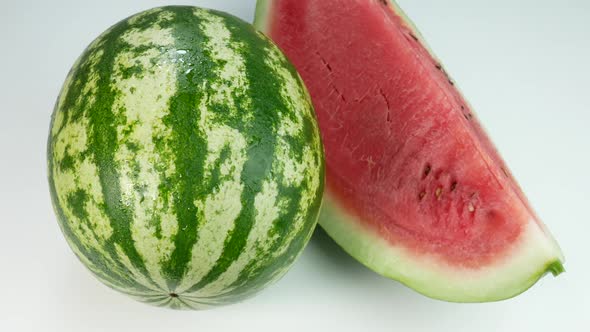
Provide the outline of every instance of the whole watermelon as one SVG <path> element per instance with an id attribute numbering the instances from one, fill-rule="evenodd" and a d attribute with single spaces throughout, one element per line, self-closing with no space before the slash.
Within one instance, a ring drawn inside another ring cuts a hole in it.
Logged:
<path id="1" fill-rule="evenodd" d="M 48 167 L 51 196 L 61 229 L 74 253 L 104 284 L 144 302 L 175 308 L 196 309 L 235 302 L 251 295 L 284 274 L 307 243 L 315 226 L 322 199 L 324 179 L 324 161 L 317 123 L 308 94 L 296 71 L 275 45 L 250 25 L 226 13 L 187 6 L 153 8 L 115 24 L 91 43 L 74 65 L 66 79 L 53 113 L 48 145 Z"/>

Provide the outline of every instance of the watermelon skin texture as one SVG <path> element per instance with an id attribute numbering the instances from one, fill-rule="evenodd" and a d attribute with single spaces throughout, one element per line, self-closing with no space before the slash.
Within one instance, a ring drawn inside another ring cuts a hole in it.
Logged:
<path id="1" fill-rule="evenodd" d="M 557 275 L 563 272 L 564 258 L 558 245 L 534 211 L 465 99 L 412 23 L 394 1 L 374 0 L 258 0 L 254 25 L 273 39 L 299 70 L 312 96 L 324 142 L 327 171 L 325 201 L 319 223 L 341 247 L 360 262 L 381 275 L 397 280 L 430 297 L 453 302 L 483 302 L 507 299 L 523 292 L 548 272 Z"/>
<path id="2" fill-rule="evenodd" d="M 93 274 L 106 285 L 145 303 L 179 309 L 198 309 L 231 303 L 245 299 L 279 278 L 287 271 L 307 243 L 316 224 L 322 200 L 324 180 L 324 161 L 319 131 L 308 93 L 294 68 L 274 44 L 250 25 L 235 17 L 221 12 L 185 6 L 171 6 L 152 9 L 132 16 L 114 25 L 90 44 L 74 65 L 67 77 L 53 112 L 47 150 L 50 193 L 61 230 L 74 253 Z"/>

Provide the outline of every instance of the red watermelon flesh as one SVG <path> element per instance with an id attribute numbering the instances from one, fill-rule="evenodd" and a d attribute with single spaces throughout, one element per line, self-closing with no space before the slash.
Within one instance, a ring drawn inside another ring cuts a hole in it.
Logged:
<path id="1" fill-rule="evenodd" d="M 279 45 L 295 65 L 309 89 L 318 117 L 325 149 L 327 171 L 326 208 L 319 222 L 342 247 L 361 262 L 380 273 L 400 281 L 429 296 L 451 301 L 487 301 L 504 299 L 524 291 L 548 271 L 558 274 L 563 271 L 561 251 L 533 210 L 470 107 L 417 31 L 394 2 L 379 0 L 259 0 L 255 24 Z"/>

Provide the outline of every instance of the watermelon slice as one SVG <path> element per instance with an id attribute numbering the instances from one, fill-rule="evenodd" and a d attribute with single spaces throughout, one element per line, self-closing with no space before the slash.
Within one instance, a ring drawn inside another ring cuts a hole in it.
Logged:
<path id="1" fill-rule="evenodd" d="M 327 163 L 326 204 L 319 223 L 335 241 L 359 261 L 380 274 L 397 280 L 430 297 L 457 302 L 480 302 L 506 299 L 525 291 L 547 272 L 557 275 L 563 271 L 563 256 L 558 245 L 533 210 L 522 191 L 475 116 L 474 112 L 412 24 L 395 3 L 383 0 L 258 0 L 255 25 L 279 45 L 296 66 L 309 90 L 319 119 Z"/>

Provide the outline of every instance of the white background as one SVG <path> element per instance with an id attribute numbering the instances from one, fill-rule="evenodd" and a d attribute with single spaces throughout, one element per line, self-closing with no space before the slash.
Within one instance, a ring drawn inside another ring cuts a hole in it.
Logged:
<path id="1" fill-rule="evenodd" d="M 60 232 L 50 205 L 45 165 L 45 150 L 50 114 L 62 83 L 72 63 L 91 40 L 112 24 L 138 11 L 163 4 L 191 4 L 224 10 L 250 21 L 254 10 L 255 0 L 129 1 L 78 1 L 72 0 L 32 1 L 0 0 L 0 331 L 335 331 L 590 331 L 590 140 L 590 1 L 555 0 L 466 0 L 462 1 L 400 0 L 400 4 L 413 19 L 472 104 L 538 212 L 560 242 L 566 256 L 566 273 L 556 278 L 546 277 L 526 293 L 508 301 L 486 304 L 453 304 L 428 299 L 393 281 L 378 276 L 347 256 L 323 233 L 318 230 L 301 258 L 286 277 L 251 300 L 240 304 L 202 312 L 184 312 L 152 307 L 136 302 L 105 287 L 92 277 L 72 254 Z"/>

